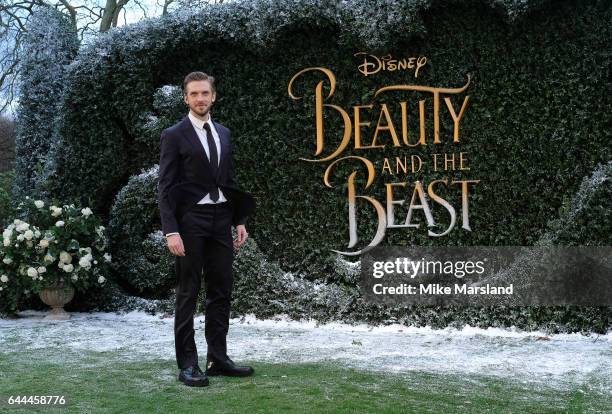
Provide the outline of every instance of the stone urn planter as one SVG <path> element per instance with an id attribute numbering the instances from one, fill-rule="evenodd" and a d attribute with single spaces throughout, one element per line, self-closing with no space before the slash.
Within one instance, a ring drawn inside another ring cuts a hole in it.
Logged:
<path id="1" fill-rule="evenodd" d="M 47 320 L 66 320 L 70 318 L 70 314 L 63 309 L 63 306 L 72 300 L 75 292 L 73 286 L 56 286 L 43 289 L 39 294 L 40 297 L 43 302 L 52 308 L 44 319 Z"/>

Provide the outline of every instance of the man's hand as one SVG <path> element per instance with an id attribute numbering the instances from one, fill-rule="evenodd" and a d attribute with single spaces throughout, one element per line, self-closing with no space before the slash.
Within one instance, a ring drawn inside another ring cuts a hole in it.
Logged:
<path id="1" fill-rule="evenodd" d="M 183 242 L 181 237 L 179 234 L 175 234 L 167 237 L 167 244 L 168 248 L 173 255 L 178 256 L 185 256 L 185 252 Z"/>
<path id="2" fill-rule="evenodd" d="M 237 238 L 233 240 L 234 251 L 238 251 L 242 245 L 246 242 L 248 235 L 248 234 L 246 230 L 245 225 L 238 225 L 237 227 L 236 225 Z"/>

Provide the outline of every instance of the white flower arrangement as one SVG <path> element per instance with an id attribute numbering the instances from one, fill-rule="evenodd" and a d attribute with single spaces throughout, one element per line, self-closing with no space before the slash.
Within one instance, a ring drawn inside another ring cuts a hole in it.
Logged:
<path id="1" fill-rule="evenodd" d="M 89 207 L 76 207 L 72 204 L 60 206 L 40 200 L 30 199 L 21 203 L 19 210 L 20 217 L 15 219 L 1 232 L 3 241 L 0 245 L 0 285 L 4 288 L 3 296 L 7 291 L 16 296 L 23 295 L 24 290 L 38 292 L 47 287 L 68 284 L 78 289 L 85 289 L 92 285 L 100 285 L 106 282 L 111 257 L 104 250 L 108 243 L 104 227 Z M 11 274 L 19 279 L 14 283 L 7 283 Z"/>

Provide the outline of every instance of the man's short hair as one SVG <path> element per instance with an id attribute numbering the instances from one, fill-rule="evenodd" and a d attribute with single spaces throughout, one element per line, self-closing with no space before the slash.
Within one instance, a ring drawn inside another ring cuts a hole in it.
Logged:
<path id="1" fill-rule="evenodd" d="M 210 76 L 203 72 L 199 71 L 189 73 L 184 79 L 183 84 L 183 93 L 186 94 L 187 88 L 188 83 L 195 81 L 203 81 L 201 80 L 209 81 L 212 91 L 214 92 L 216 91 L 215 86 L 215 81 L 214 77 Z"/>

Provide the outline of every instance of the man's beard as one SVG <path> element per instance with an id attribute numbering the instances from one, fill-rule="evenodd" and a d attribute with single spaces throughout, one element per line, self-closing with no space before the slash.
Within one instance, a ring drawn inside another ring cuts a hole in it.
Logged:
<path id="1" fill-rule="evenodd" d="M 198 115 L 201 116 L 206 116 L 209 112 L 211 107 L 210 105 L 208 106 L 204 106 L 204 109 L 201 110 L 197 107 L 191 109 Z"/>

